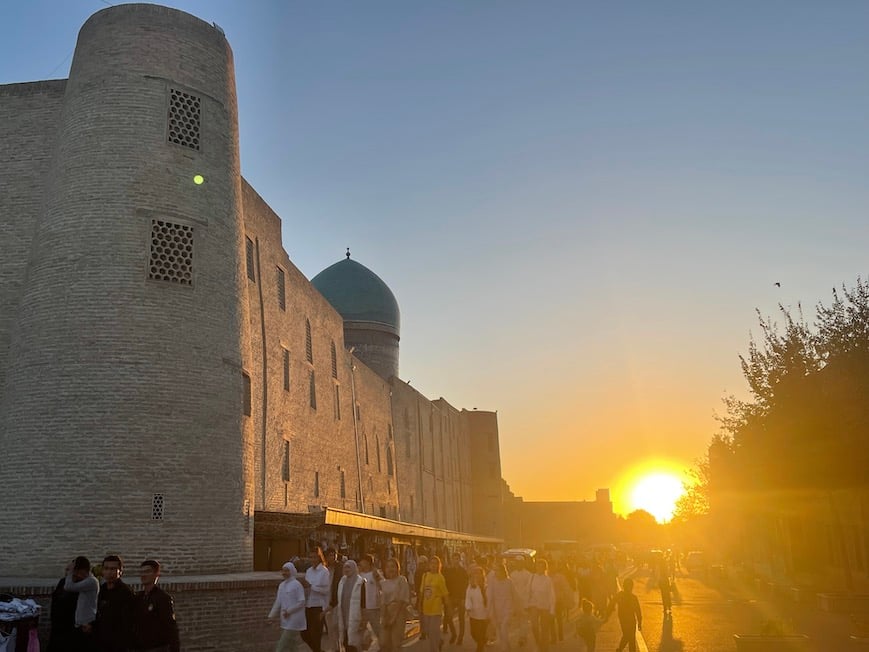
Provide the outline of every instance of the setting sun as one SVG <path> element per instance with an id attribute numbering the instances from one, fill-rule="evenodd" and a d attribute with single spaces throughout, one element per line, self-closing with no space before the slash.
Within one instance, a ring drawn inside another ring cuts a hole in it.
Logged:
<path id="1" fill-rule="evenodd" d="M 665 472 L 650 473 L 639 478 L 634 485 L 630 493 L 630 502 L 633 510 L 642 509 L 652 514 L 659 523 L 667 522 L 672 518 L 677 499 L 685 492 L 682 481 L 677 475 Z"/>

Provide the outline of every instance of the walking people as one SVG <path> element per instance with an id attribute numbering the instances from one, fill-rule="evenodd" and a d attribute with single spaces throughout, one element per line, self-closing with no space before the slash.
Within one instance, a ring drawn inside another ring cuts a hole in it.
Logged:
<path id="1" fill-rule="evenodd" d="M 610 589 L 604 568 L 599 558 L 597 556 L 592 563 L 589 576 L 591 591 L 591 599 L 595 606 L 595 613 L 601 617 L 607 612 L 610 601 Z"/>
<path id="2" fill-rule="evenodd" d="M 123 571 L 123 560 L 117 555 L 108 555 L 102 560 L 102 582 L 99 589 L 96 618 L 94 629 L 96 648 L 99 652 L 126 652 L 132 641 L 132 613 L 135 596 L 133 591 L 121 578 Z"/>
<path id="3" fill-rule="evenodd" d="M 489 612 L 486 582 L 483 568 L 476 566 L 471 569 L 465 597 L 463 603 L 468 615 L 470 624 L 470 634 L 476 645 L 476 652 L 484 652 L 487 641 L 487 633 L 489 622 Z"/>
<path id="4" fill-rule="evenodd" d="M 431 652 L 439 652 L 442 640 L 441 635 L 441 626 L 445 605 L 449 605 L 449 595 L 445 579 L 442 573 L 442 562 L 438 556 L 431 556 L 428 571 L 423 574 L 420 586 L 419 604 L 421 613 L 422 633 L 426 633 L 427 649 Z"/>
<path id="5" fill-rule="evenodd" d="M 428 571 L 428 557 L 424 555 L 420 555 L 417 560 L 417 563 L 413 578 L 413 587 L 414 591 L 413 596 L 416 604 L 420 605 L 420 593 L 422 578 Z M 424 628 L 421 627 L 420 640 L 427 640 L 427 634 Z"/>
<path id="6" fill-rule="evenodd" d="M 276 652 L 297 652 L 302 649 L 302 639 L 301 632 L 307 629 L 305 589 L 297 578 L 297 570 L 293 562 L 286 562 L 280 571 L 284 579 L 278 587 L 276 598 L 268 617 L 271 621 L 279 618 L 279 624 L 282 631 L 281 635 L 276 646 Z"/>
<path id="7" fill-rule="evenodd" d="M 376 638 L 380 641 L 382 635 L 380 622 L 381 612 L 381 586 L 382 576 L 379 570 L 375 568 L 373 556 L 366 553 L 359 558 L 358 565 L 359 575 L 365 580 L 366 606 L 363 612 L 363 619 L 370 624 Z"/>
<path id="8" fill-rule="evenodd" d="M 304 612 L 305 620 L 305 626 L 301 635 L 303 641 L 311 648 L 312 652 L 320 652 L 322 643 L 324 612 L 329 603 L 331 588 L 331 577 L 330 570 L 326 566 L 322 550 L 319 546 L 311 550 L 309 557 L 311 563 L 300 582 L 306 593 L 306 604 Z"/>
<path id="9" fill-rule="evenodd" d="M 663 610 L 663 614 L 665 618 L 672 615 L 672 589 L 668 569 L 668 564 L 666 559 L 662 559 L 659 565 L 658 572 L 658 586 L 660 590 Z"/>
<path id="10" fill-rule="evenodd" d="M 632 592 L 634 582 L 630 577 L 623 581 L 623 589 L 616 595 L 607 612 L 607 618 L 616 608 L 618 612 L 618 618 L 622 632 L 622 636 L 617 649 L 620 652 L 627 646 L 630 652 L 637 652 L 636 632 L 642 628 L 642 615 L 638 599 Z"/>
<path id="11" fill-rule="evenodd" d="M 338 585 L 343 576 L 343 562 L 339 560 L 337 550 L 330 546 L 325 552 L 325 564 L 328 568 L 330 580 L 330 588 L 328 605 L 324 610 L 324 618 L 327 634 L 327 648 L 329 652 L 338 652 L 339 648 L 338 623 L 338 615 L 337 611 L 338 601 L 338 594 L 337 596 Z"/>
<path id="12" fill-rule="evenodd" d="M 576 623 L 576 634 L 585 644 L 585 652 L 595 652 L 596 640 L 596 635 L 604 621 L 594 615 L 593 611 L 594 607 L 593 603 L 587 599 L 583 599 L 581 603 L 581 612 Z"/>
<path id="13" fill-rule="evenodd" d="M 140 565 L 140 580 L 143 590 L 136 594 L 133 606 L 133 641 L 132 651 L 145 652 L 163 648 L 169 652 L 180 652 L 180 646 L 178 630 L 174 609 L 174 601 L 170 595 L 157 586 L 161 570 L 160 562 L 149 558 Z"/>
<path id="14" fill-rule="evenodd" d="M 530 613 L 528 609 L 528 601 L 530 593 L 530 585 L 532 574 L 528 568 L 528 562 L 521 560 L 515 560 L 510 563 L 511 568 L 510 577 L 515 588 L 518 599 L 518 606 L 516 616 L 518 624 L 518 643 L 520 647 L 525 645 L 530 631 Z"/>
<path id="15" fill-rule="evenodd" d="M 554 562 L 551 575 L 553 585 L 555 592 L 556 601 L 552 632 L 552 640 L 564 641 L 564 625 L 567 620 L 570 610 L 574 603 L 574 595 L 567 576 L 566 562 Z"/>
<path id="16" fill-rule="evenodd" d="M 444 632 L 450 631 L 450 644 L 462 645 L 465 631 L 465 602 L 466 592 L 469 582 L 468 573 L 462 565 L 459 553 L 454 553 L 448 557 L 448 563 L 443 571 L 450 599 L 449 601 L 450 607 L 445 610 Z M 458 622 L 458 633 L 454 621 L 454 617 Z"/>
<path id="17" fill-rule="evenodd" d="M 500 560 L 494 560 L 491 580 L 487 582 L 487 599 L 489 614 L 489 618 L 493 625 L 496 633 L 496 641 L 500 650 L 504 652 L 509 651 L 509 628 L 511 619 L 521 611 L 520 602 L 514 584 L 509 576 L 504 562 Z"/>
<path id="18" fill-rule="evenodd" d="M 362 613 L 365 608 L 365 580 L 359 576 L 357 563 L 352 560 L 346 560 L 343 566 L 343 575 L 339 581 L 337 592 L 338 598 L 337 612 L 339 647 L 346 652 L 358 652 L 362 649 L 363 633 L 366 628 L 366 623 Z"/>
<path id="19" fill-rule="evenodd" d="M 399 652 L 405 636 L 407 606 L 410 602 L 410 589 L 406 578 L 400 574 L 400 566 L 397 559 L 391 558 L 384 561 L 384 578 L 381 582 L 381 629 L 380 648 L 381 652 Z"/>
<path id="20" fill-rule="evenodd" d="M 556 598 L 552 581 L 548 574 L 548 562 L 543 559 L 537 559 L 535 563 L 535 571 L 529 583 L 529 591 L 528 610 L 531 622 L 532 632 L 539 652 L 548 652 L 553 619 L 555 614 Z"/>

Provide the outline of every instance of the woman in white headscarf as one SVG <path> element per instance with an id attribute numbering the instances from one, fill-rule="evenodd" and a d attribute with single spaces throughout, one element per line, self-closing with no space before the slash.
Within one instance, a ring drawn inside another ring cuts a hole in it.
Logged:
<path id="1" fill-rule="evenodd" d="M 363 617 L 363 611 L 365 607 L 365 579 L 359 575 L 356 561 L 349 560 L 344 563 L 343 570 L 343 576 L 339 582 L 337 591 L 338 603 L 336 607 L 338 615 L 339 647 L 345 652 L 358 652 L 361 648 L 363 641 L 363 635 L 366 629 L 366 623 Z"/>
<path id="2" fill-rule="evenodd" d="M 305 596 L 304 589 L 296 577 L 297 573 L 296 566 L 292 562 L 288 562 L 283 565 L 281 572 L 284 580 L 278 587 L 276 599 L 268 616 L 269 620 L 276 620 L 279 616 L 282 633 L 276 647 L 276 652 L 295 652 L 303 647 L 302 639 L 300 633 L 306 628 L 305 615 Z"/>

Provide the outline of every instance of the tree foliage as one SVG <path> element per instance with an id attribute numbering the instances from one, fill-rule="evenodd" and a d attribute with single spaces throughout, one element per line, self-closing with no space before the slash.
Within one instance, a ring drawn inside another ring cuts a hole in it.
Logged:
<path id="1" fill-rule="evenodd" d="M 725 400 L 726 414 L 719 420 L 722 427 L 721 440 L 731 443 L 730 453 L 735 462 L 727 467 L 741 477 L 729 479 L 746 489 L 769 490 L 792 489 L 837 489 L 864 483 L 864 470 L 869 462 L 866 444 L 869 440 L 869 284 L 858 278 L 854 288 L 834 289 L 831 304 L 818 303 L 813 324 L 805 320 L 800 304 L 794 310 L 778 305 L 782 326 L 758 313 L 760 337 L 751 339 L 747 354 L 739 358 L 753 400 L 742 401 L 732 397 Z M 690 514 L 691 505 L 685 504 L 685 512 Z M 686 496 L 686 503 L 698 496 Z"/>
<path id="2" fill-rule="evenodd" d="M 710 476 L 710 469 L 709 458 L 708 454 L 695 462 L 695 466 L 689 473 L 691 477 L 690 482 L 684 483 L 685 492 L 677 500 L 672 520 L 677 523 L 690 521 L 708 515 L 710 508 L 709 484 Z"/>

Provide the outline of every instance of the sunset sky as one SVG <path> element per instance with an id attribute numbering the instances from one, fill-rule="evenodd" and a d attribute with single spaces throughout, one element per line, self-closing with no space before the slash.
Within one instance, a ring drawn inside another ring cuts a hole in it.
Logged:
<path id="1" fill-rule="evenodd" d="M 283 220 L 285 249 L 309 279 L 350 251 L 393 289 L 402 310 L 401 376 L 432 399 L 442 396 L 455 406 L 499 411 L 504 479 L 526 500 L 593 500 L 595 488 L 611 487 L 618 512 L 630 511 L 630 484 L 643 473 L 690 468 L 715 432 L 722 395 L 746 393 L 738 362 L 762 314 L 801 302 L 810 318 L 818 301 L 829 302 L 832 287 L 867 276 L 869 248 L 869 2 L 620 2 L 321 1 L 205 0 L 165 3 L 221 25 L 235 53 L 243 174 Z M 66 77 L 78 30 L 89 15 L 110 3 L 96 0 L 33 1 L 0 4 L 0 84 Z"/>

